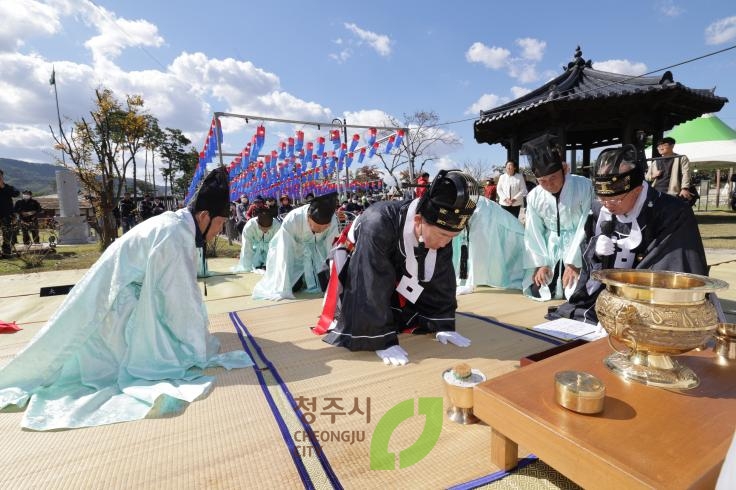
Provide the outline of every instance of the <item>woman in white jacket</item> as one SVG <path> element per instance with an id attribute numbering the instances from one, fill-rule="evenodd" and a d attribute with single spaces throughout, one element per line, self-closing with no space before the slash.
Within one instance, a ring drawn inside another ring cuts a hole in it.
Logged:
<path id="1" fill-rule="evenodd" d="M 524 197 L 528 194 L 525 180 L 522 174 L 518 173 L 518 163 L 510 160 L 506 164 L 506 172 L 500 176 L 497 188 L 498 200 L 501 207 L 518 218 Z"/>

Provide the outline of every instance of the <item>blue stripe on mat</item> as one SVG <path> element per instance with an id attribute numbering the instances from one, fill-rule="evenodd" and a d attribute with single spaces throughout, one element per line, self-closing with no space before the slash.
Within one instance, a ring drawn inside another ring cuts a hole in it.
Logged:
<path id="1" fill-rule="evenodd" d="M 244 349 L 254 362 L 253 369 L 257 376 L 261 388 L 267 400 L 268 404 L 277 423 L 282 436 L 287 446 L 295 466 L 305 487 L 310 490 L 315 488 L 308 473 L 306 468 L 300 458 L 285 422 L 276 406 L 272 396 L 268 389 L 264 378 L 261 372 L 255 363 L 256 359 L 250 351 L 237 322 L 233 317 L 234 313 L 229 313 L 230 317 L 235 327 Z"/>
<path id="2" fill-rule="evenodd" d="M 286 396 L 300 423 L 307 434 L 321 464 L 329 480 L 335 489 L 342 490 L 343 488 L 338 478 L 329 462 L 310 425 L 305 423 L 297 404 L 293 396 L 276 368 L 265 355 L 260 346 L 251 334 L 244 323 L 235 312 L 231 312 L 230 316 L 237 329 L 243 345 L 247 350 L 247 346 L 242 336 L 240 329 L 246 334 L 256 350 L 259 356 L 264 362 Z M 294 443 L 287 429 L 286 432 L 282 431 L 283 436 L 285 433 L 285 438 L 293 458 L 298 460 L 298 465 L 306 471 L 301 460 L 296 453 Z M 284 430 L 286 427 L 283 418 L 273 405 L 272 410 L 280 425 L 284 422 Z M 262 386 L 268 397 L 271 397 L 264 385 Z M 310 485 L 313 483 L 309 480 Z M 260 371 L 257 371 L 260 376 Z"/>
<path id="3" fill-rule="evenodd" d="M 525 328 L 515 326 L 494 320 L 489 317 L 478 315 L 473 313 L 461 312 L 457 311 L 456 314 L 477 319 L 497 326 L 530 336 L 538 339 L 543 340 L 555 345 L 562 345 L 567 343 L 567 342 L 544 335 Z"/>
<path id="4" fill-rule="evenodd" d="M 448 490 L 471 490 L 494 482 L 506 477 L 539 460 L 535 455 L 531 454 L 525 458 L 520 459 L 516 467 L 508 471 L 502 470 L 465 483 L 459 484 L 448 488 Z"/>

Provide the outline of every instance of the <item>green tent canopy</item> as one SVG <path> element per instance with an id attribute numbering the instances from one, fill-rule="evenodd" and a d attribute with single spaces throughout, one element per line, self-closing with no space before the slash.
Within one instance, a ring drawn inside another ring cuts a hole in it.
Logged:
<path id="1" fill-rule="evenodd" d="M 716 116 L 712 114 L 708 114 L 676 126 L 665 135 L 676 139 L 674 151 L 679 154 L 687 155 L 693 167 L 700 170 L 713 169 L 726 169 L 736 167 L 736 131 L 727 125 Z"/>

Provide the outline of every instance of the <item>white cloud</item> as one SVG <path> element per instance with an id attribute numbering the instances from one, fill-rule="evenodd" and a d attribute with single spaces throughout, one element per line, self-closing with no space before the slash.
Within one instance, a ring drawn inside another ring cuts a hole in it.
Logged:
<path id="1" fill-rule="evenodd" d="M 537 81 L 539 77 L 537 73 L 535 64 L 527 63 L 521 60 L 513 60 L 508 67 L 508 75 L 517 79 L 522 83 L 531 83 Z"/>
<path id="2" fill-rule="evenodd" d="M 480 63 L 489 68 L 494 69 L 499 69 L 505 67 L 511 52 L 504 48 L 496 47 L 489 47 L 480 42 L 475 42 L 469 48 L 465 55 L 467 61 L 473 63 Z"/>
<path id="3" fill-rule="evenodd" d="M 522 48 L 522 58 L 533 61 L 541 61 L 543 57 L 546 46 L 546 42 L 531 38 L 523 38 L 515 40 L 516 44 Z"/>
<path id="4" fill-rule="evenodd" d="M 592 66 L 596 70 L 634 76 L 641 75 L 647 72 L 647 68 L 646 64 L 639 62 L 633 62 L 625 59 L 623 60 L 613 59 L 615 60 L 609 60 L 598 62 L 594 62 Z"/>
<path id="5" fill-rule="evenodd" d="M 86 20 L 96 28 L 99 34 L 86 41 L 85 46 L 91 50 L 95 59 L 105 59 L 110 60 L 116 58 L 125 47 L 150 46 L 157 47 L 162 45 L 164 41 L 159 34 L 156 26 L 145 20 L 130 20 L 116 17 L 115 14 L 99 6 L 90 3 L 85 13 Z"/>
<path id="6" fill-rule="evenodd" d="M 29 161 L 34 161 L 50 163 L 53 158 L 51 155 L 60 156 L 59 152 L 54 152 L 53 146 L 48 127 L 44 129 L 35 125 L 19 124 L 0 124 L 0 153 L 3 157 Z M 49 155 L 44 158 L 40 157 L 41 154 Z M 13 176 L 5 176 L 11 179 Z"/>
<path id="7" fill-rule="evenodd" d="M 342 50 L 338 53 L 331 53 L 330 52 L 329 57 L 339 63 L 343 63 L 349 59 L 352 55 L 352 50 L 349 48 L 347 48 Z"/>
<path id="8" fill-rule="evenodd" d="M 366 30 L 362 29 L 353 23 L 344 23 L 345 28 L 353 33 L 362 41 L 367 43 L 380 55 L 385 57 L 391 55 L 391 48 L 392 40 L 386 35 L 379 34 Z"/>
<path id="9" fill-rule="evenodd" d="M 510 90 L 513 95 L 514 99 L 521 97 L 531 92 L 531 90 L 524 87 L 513 86 Z"/>
<path id="10" fill-rule="evenodd" d="M 61 25 L 56 9 L 46 4 L 33 0 L 3 0 L 0 4 L 0 19 L 2 19 L 2 28 L 0 28 L 0 52 L 7 51 L 12 51 L 23 45 L 23 39 L 38 36 L 48 36 L 60 31 Z"/>
<path id="11" fill-rule="evenodd" d="M 670 17 L 676 17 L 683 13 L 684 9 L 674 4 L 673 0 L 663 0 L 657 3 L 657 10 L 664 15 Z"/>
<path id="12" fill-rule="evenodd" d="M 465 112 L 465 114 L 472 115 L 478 115 L 482 111 L 491 109 L 503 103 L 507 100 L 495 94 L 483 94 L 480 98 L 469 107 Z"/>
<path id="13" fill-rule="evenodd" d="M 710 24 L 705 30 L 706 43 L 710 45 L 721 44 L 736 39 L 736 16 L 724 18 Z"/>

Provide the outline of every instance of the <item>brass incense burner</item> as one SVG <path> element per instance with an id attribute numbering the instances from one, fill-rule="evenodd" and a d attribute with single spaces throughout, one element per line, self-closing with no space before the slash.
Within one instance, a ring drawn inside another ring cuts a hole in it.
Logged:
<path id="1" fill-rule="evenodd" d="M 609 335 L 609 343 L 615 352 L 605 359 L 606 366 L 621 377 L 648 385 L 672 389 L 690 389 L 698 386 L 699 380 L 696 374 L 670 357 L 703 346 L 711 339 L 718 325 L 716 307 L 704 297 L 707 293 L 727 288 L 728 284 L 723 281 L 699 275 L 674 272 L 625 269 L 609 269 L 593 272 L 592 277 L 606 285 L 606 289 L 601 292 L 595 306 L 599 321 Z M 628 347 L 627 351 L 618 350 L 613 343 L 614 339 Z"/>

